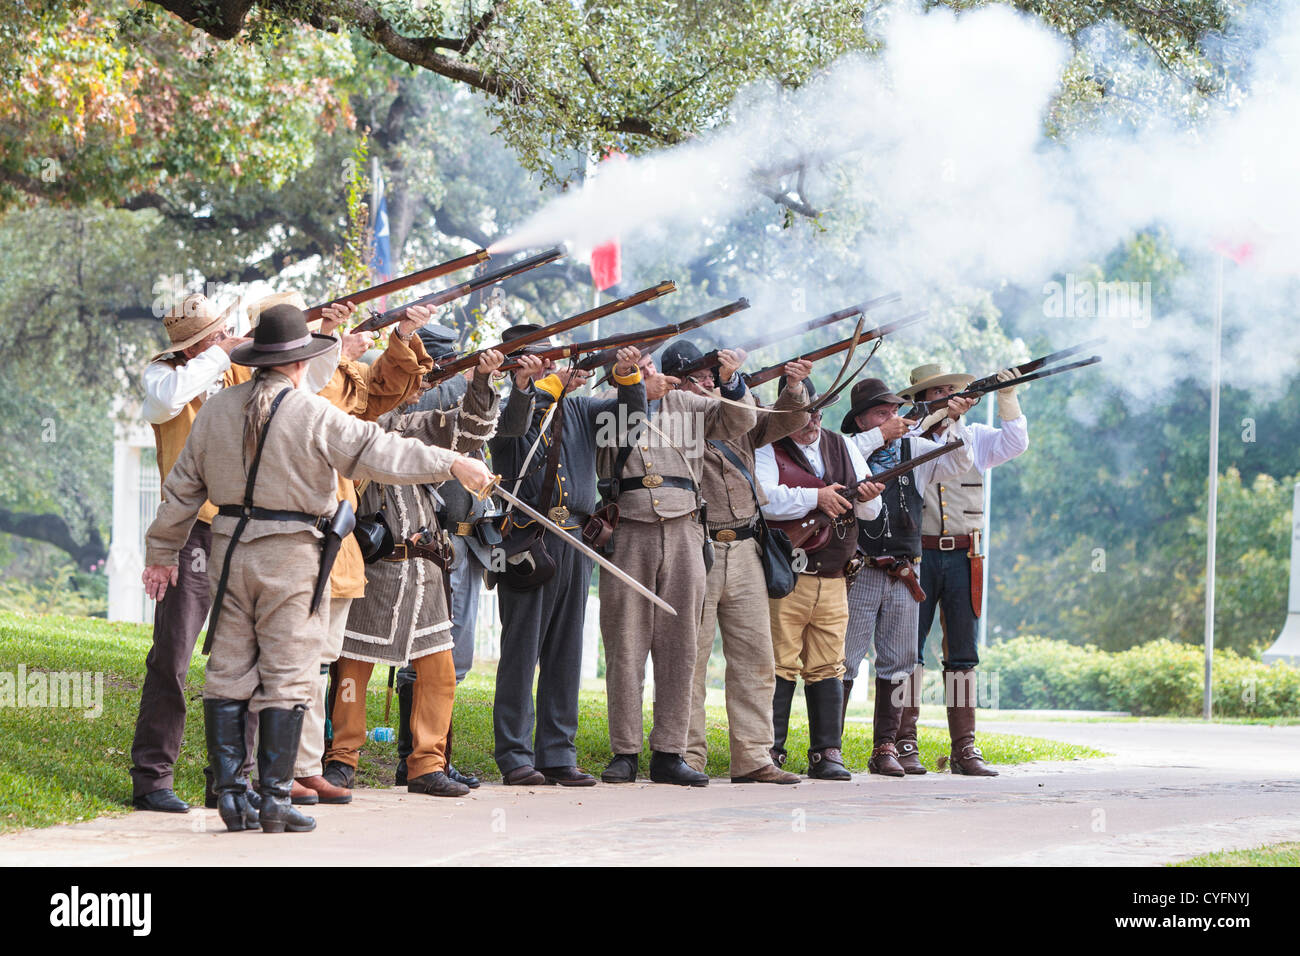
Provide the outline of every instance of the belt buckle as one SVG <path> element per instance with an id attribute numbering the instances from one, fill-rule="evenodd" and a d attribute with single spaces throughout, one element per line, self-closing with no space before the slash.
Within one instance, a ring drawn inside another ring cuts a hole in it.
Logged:
<path id="1" fill-rule="evenodd" d="M 456 525 L 456 529 L 455 533 L 459 536 L 468 536 L 473 532 L 474 524 L 473 522 L 460 521 Z"/>
<path id="2" fill-rule="evenodd" d="M 664 479 L 662 475 L 656 474 L 646 474 L 641 480 L 643 487 L 652 489 L 660 487 L 663 483 Z"/>
<path id="3" fill-rule="evenodd" d="M 548 512 L 548 516 L 553 523 L 560 524 L 570 518 L 570 510 L 566 507 L 562 505 L 553 507 Z"/>
<path id="4" fill-rule="evenodd" d="M 952 551 L 956 549 L 956 544 L 955 537 L 951 535 L 939 536 L 938 546 L 938 550 L 945 551 Z"/>
<path id="5" fill-rule="evenodd" d="M 724 529 L 716 533 L 716 540 L 720 542 L 731 542 L 736 540 L 737 536 L 737 532 L 732 529 Z"/>

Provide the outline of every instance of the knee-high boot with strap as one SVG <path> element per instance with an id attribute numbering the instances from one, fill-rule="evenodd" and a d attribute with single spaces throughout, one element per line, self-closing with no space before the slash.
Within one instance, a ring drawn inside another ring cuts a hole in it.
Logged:
<path id="1" fill-rule="evenodd" d="M 248 701 L 221 698 L 204 698 L 205 731 L 215 799 L 215 808 L 229 831 L 259 829 L 259 810 L 248 800 L 248 781 L 240 774 L 246 758 L 245 725 Z"/>
<path id="2" fill-rule="evenodd" d="M 258 782 L 262 800 L 260 816 L 262 829 L 265 833 L 306 832 L 315 829 L 315 820 L 301 813 L 291 803 L 292 772 L 299 745 L 306 706 L 301 705 L 292 709 L 265 709 L 260 712 L 260 734 L 258 758 Z"/>
<path id="3" fill-rule="evenodd" d="M 770 751 L 773 764 L 779 768 L 783 766 L 787 758 L 786 741 L 788 734 L 790 713 L 796 685 L 794 681 L 786 680 L 778 676 L 775 680 L 775 688 L 773 700 L 773 729 L 774 744 Z"/>
<path id="4" fill-rule="evenodd" d="M 986 764 L 981 751 L 975 744 L 975 714 L 977 699 L 977 683 L 975 670 L 962 671 L 944 671 L 945 689 L 947 696 L 947 711 L 951 742 L 950 761 L 952 773 L 961 775 L 984 776 L 997 776 L 998 772 Z"/>
<path id="5" fill-rule="evenodd" d="M 900 777 L 905 776 L 905 769 L 898 763 L 897 736 L 902 714 L 901 697 L 905 681 L 893 681 L 886 678 L 876 677 L 874 689 L 875 693 L 873 724 L 873 750 L 868 765 L 869 773 Z"/>
<path id="6" fill-rule="evenodd" d="M 844 766 L 841 749 L 842 731 L 839 721 L 842 713 L 842 686 L 839 678 L 834 677 L 804 684 L 809 720 L 808 777 L 818 779 L 844 781 L 851 781 L 851 775 Z"/>
<path id="7" fill-rule="evenodd" d="M 902 708 L 896 744 L 898 755 L 897 760 L 907 774 L 918 775 L 928 773 L 919 756 L 917 730 L 924 677 L 924 665 L 918 664 L 911 675 L 907 697 Z"/>

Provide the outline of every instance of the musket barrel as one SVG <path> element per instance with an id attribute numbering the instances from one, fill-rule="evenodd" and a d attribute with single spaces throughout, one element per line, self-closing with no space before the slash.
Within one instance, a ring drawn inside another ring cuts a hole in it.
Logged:
<path id="1" fill-rule="evenodd" d="M 306 313 L 309 322 L 322 317 L 324 309 L 330 306 L 366 302 L 445 275 L 481 264 L 489 258 L 488 252 L 482 248 L 470 254 L 408 274 L 309 308 Z"/>

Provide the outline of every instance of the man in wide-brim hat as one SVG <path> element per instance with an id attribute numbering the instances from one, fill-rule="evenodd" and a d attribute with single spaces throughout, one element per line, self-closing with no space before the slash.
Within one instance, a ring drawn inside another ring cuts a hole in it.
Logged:
<path id="1" fill-rule="evenodd" d="M 213 524 L 214 550 L 208 565 L 217 584 L 204 694 L 205 723 L 219 812 L 229 830 L 261 827 L 265 832 L 306 831 L 315 826 L 289 803 L 304 714 L 313 697 L 331 606 L 310 609 L 321 566 L 321 541 L 338 506 L 338 474 L 393 484 L 439 482 L 454 477 L 473 489 L 485 487 L 492 477 L 482 462 L 387 433 L 298 388 L 311 358 L 333 352 L 334 338 L 309 331 L 303 311 L 287 304 L 264 310 L 253 340 L 233 350 L 231 360 L 258 369 L 252 380 L 215 394 L 197 416 L 188 441 L 163 485 L 163 502 L 147 535 L 144 580 L 148 595 L 160 600 L 178 579 L 178 554 L 196 513 L 209 496 L 219 505 Z M 245 759 L 244 722 L 249 711 L 260 716 L 258 767 L 260 813 L 249 805 L 238 772 Z M 253 461 L 259 462 L 252 484 L 248 474 Z"/>
<path id="2" fill-rule="evenodd" d="M 131 751 L 133 804 L 137 809 L 185 813 L 190 807 L 173 792 L 173 770 L 183 736 L 185 717 L 185 681 L 197 636 L 207 617 L 211 601 L 206 569 L 212 547 L 210 523 L 217 509 L 206 501 L 200 508 L 182 552 L 178 582 L 155 607 L 153 642 L 146 661 L 146 671 Z M 140 415 L 153 426 L 160 477 L 164 482 L 183 449 L 196 416 L 204 401 L 222 389 L 249 379 L 248 369 L 231 363 L 230 352 L 250 340 L 228 334 L 234 307 L 221 310 L 201 293 L 186 295 L 162 320 L 171 344 L 153 357 L 142 375 L 145 395 Z M 337 364 L 337 351 L 325 350 L 309 364 L 303 386 L 315 392 L 326 385 Z"/>
<path id="3" fill-rule="evenodd" d="M 926 596 L 919 609 L 917 667 L 913 672 L 908 704 L 904 707 L 897 742 L 901 764 L 908 773 L 925 773 L 916 752 L 916 729 L 924 670 L 924 646 L 937 611 L 941 609 L 942 663 L 951 742 L 950 765 L 954 774 L 996 776 L 975 744 L 976 670 L 978 663 L 978 619 L 983 610 L 983 570 L 984 474 L 990 469 L 1023 453 L 1028 445 L 1027 424 L 1013 386 L 997 391 L 997 410 L 1002 424 L 996 428 L 980 423 L 967 423 L 974 465 L 955 478 L 933 481 L 926 488 L 923 505 L 920 584 Z M 899 392 L 911 401 L 940 402 L 969 385 L 975 377 L 962 373 L 947 373 L 937 364 L 926 364 L 912 370 L 910 387 Z M 923 436 L 940 441 L 952 419 L 944 417 Z M 997 373 L 1002 382 L 1017 376 L 1014 368 Z"/>
<path id="4" fill-rule="evenodd" d="M 912 676 L 917 664 L 916 638 L 919 604 L 925 598 L 918 581 L 922 546 L 921 535 L 922 509 L 926 488 L 935 481 L 952 479 L 970 467 L 972 461 L 969 444 L 920 466 L 888 483 L 881 497 L 882 510 L 878 519 L 860 523 L 858 543 L 866 561 L 848 594 L 849 619 L 845 644 L 845 683 L 851 692 L 857 669 L 868 648 L 872 648 L 876 673 L 872 755 L 867 768 L 872 773 L 901 777 L 907 772 L 899 758 L 911 756 L 898 748 L 904 706 L 914 706 Z M 908 433 L 912 423 L 897 414 L 906 398 L 889 390 L 883 380 L 872 378 L 859 381 L 852 390 L 850 410 L 842 426 L 875 474 L 937 448 L 936 443 Z M 959 418 L 974 403 L 956 396 L 949 401 L 948 414 L 953 420 L 950 437 L 968 440 L 969 434 Z"/>

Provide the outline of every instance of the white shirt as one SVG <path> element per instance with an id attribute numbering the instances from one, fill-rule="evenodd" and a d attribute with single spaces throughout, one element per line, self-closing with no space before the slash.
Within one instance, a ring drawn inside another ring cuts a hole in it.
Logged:
<path id="1" fill-rule="evenodd" d="M 1028 448 L 1027 419 L 1023 414 L 1015 419 L 1001 421 L 1000 427 L 996 428 L 980 423 L 971 423 L 966 426 L 973 452 L 974 465 L 981 474 L 1022 454 Z"/>
<path id="2" fill-rule="evenodd" d="M 817 508 L 817 489 L 786 486 L 779 483 L 779 473 L 772 445 L 766 445 L 755 449 L 755 477 L 765 493 L 769 503 L 761 509 L 765 517 L 772 520 L 791 520 L 800 518 Z M 825 467 L 820 450 L 822 434 L 819 430 L 817 439 L 810 445 L 797 444 L 818 479 L 824 479 Z M 865 459 L 854 446 L 853 441 L 845 441 L 855 476 L 855 484 L 869 479 L 870 471 Z M 878 497 L 866 502 L 855 503 L 854 514 L 862 520 L 873 520 L 880 514 L 881 503 Z"/>
<path id="3" fill-rule="evenodd" d="M 197 396 L 210 397 L 222 388 L 222 376 L 232 366 L 228 353 L 217 344 L 176 367 L 160 359 L 149 364 L 143 375 L 145 396 L 140 415 L 150 424 L 161 425 L 175 417 Z M 316 394 L 327 385 L 339 363 L 342 342 L 336 338 L 334 346 L 309 361 L 300 387 Z"/>
<path id="4" fill-rule="evenodd" d="M 965 443 L 961 448 L 918 466 L 910 472 L 910 477 L 919 496 L 924 497 L 927 484 L 931 481 L 956 478 L 973 466 L 972 437 L 968 427 L 959 419 L 945 432 L 945 442 L 952 438 L 964 439 Z M 878 427 L 849 437 L 849 444 L 857 450 L 864 460 L 885 444 Z M 937 448 L 941 444 L 909 433 L 899 440 L 911 442 L 911 459 Z"/>

